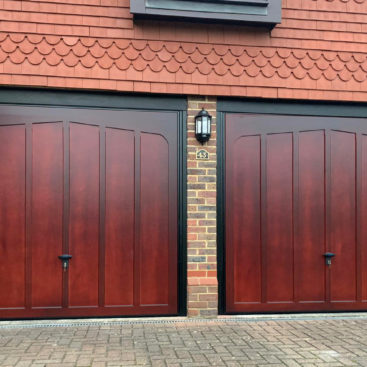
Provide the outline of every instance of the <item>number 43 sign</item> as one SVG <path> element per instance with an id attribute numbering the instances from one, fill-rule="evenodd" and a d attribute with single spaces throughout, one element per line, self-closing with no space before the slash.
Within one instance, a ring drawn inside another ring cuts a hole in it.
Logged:
<path id="1" fill-rule="evenodd" d="M 196 151 L 196 159 L 199 160 L 207 160 L 209 159 L 209 155 L 208 151 L 207 151 L 203 149 Z"/>

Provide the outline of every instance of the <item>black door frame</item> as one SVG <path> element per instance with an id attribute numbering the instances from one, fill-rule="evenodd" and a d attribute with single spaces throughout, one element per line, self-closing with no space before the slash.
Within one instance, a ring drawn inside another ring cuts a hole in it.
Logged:
<path id="1" fill-rule="evenodd" d="M 174 96 L 170 97 L 158 95 L 156 96 L 149 96 L 142 94 L 127 94 L 111 92 L 77 91 L 70 91 L 51 89 L 23 88 L 9 88 L 5 87 L 0 89 L 0 104 L 27 106 L 92 108 L 115 110 L 130 110 L 151 111 L 158 110 L 162 112 L 176 112 L 177 117 L 178 135 L 177 147 L 178 151 L 178 240 L 178 256 L 177 260 L 178 278 L 177 290 L 178 304 L 178 310 L 177 315 L 184 317 L 187 313 L 187 206 L 187 175 L 186 171 L 187 153 L 186 145 L 187 115 L 187 99 L 183 97 L 178 97 Z"/>
<path id="2" fill-rule="evenodd" d="M 225 255 L 225 154 L 225 117 L 226 113 L 285 115 L 319 116 L 336 117 L 346 117 L 367 118 L 367 103 L 356 103 L 352 102 L 348 103 L 317 101 L 268 100 L 266 101 L 258 99 L 235 99 L 223 98 L 217 100 L 217 261 L 218 283 L 218 314 L 226 314 L 225 293 L 226 280 L 225 275 L 226 266 Z"/>

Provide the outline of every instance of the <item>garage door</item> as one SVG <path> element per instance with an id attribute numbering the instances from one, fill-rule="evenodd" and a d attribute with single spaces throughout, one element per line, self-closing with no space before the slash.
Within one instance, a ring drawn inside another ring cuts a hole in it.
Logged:
<path id="1" fill-rule="evenodd" d="M 171 112 L 134 111 L 35 107 L 0 106 L 0 318 L 121 315 L 177 314 L 177 113 Z"/>
<path id="2" fill-rule="evenodd" d="M 367 120 L 355 118 L 317 117 L 228 113 L 225 120 L 225 197 L 226 301 L 226 311 L 231 312 L 294 311 L 349 310 L 367 309 Z"/>

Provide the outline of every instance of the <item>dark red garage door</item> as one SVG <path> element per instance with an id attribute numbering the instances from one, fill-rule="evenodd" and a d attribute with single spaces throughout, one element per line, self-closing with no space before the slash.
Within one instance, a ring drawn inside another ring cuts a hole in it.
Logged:
<path id="1" fill-rule="evenodd" d="M 106 110 L 1 106 L 0 111 L 0 318 L 19 317 L 38 317 L 167 314 L 177 314 L 177 114 L 168 112 L 114 111 Z M 61 254 L 71 255 L 68 270 L 62 270 Z"/>
<path id="2" fill-rule="evenodd" d="M 367 120 L 359 119 L 239 114 L 227 114 L 226 121 L 226 306 L 227 312 L 350 310 L 367 309 Z M 326 265 L 324 255 L 328 252 L 335 254 L 330 266 Z"/>

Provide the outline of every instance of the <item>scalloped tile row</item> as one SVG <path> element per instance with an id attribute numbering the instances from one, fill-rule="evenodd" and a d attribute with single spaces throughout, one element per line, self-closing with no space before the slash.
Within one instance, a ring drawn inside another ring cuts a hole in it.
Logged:
<path id="1" fill-rule="evenodd" d="M 224 76 L 230 73 L 236 78 L 246 73 L 249 77 L 255 77 L 261 73 L 265 78 L 270 78 L 275 74 L 285 79 L 292 75 L 300 80 L 308 76 L 313 80 L 317 80 L 323 77 L 330 81 L 338 78 L 345 82 L 353 78 L 358 82 L 365 82 L 367 75 L 367 54 L 279 48 L 265 48 L 200 44 L 156 41 L 124 40 L 98 40 L 90 38 L 66 37 L 15 34 L 13 35 L 0 35 L 0 64 L 9 59 L 14 64 L 22 64 L 26 60 L 33 65 L 38 65 L 45 60 L 50 66 L 56 66 L 62 63 L 72 68 L 80 63 L 84 68 L 91 68 L 97 64 L 103 69 L 111 69 L 114 65 L 121 70 L 126 70 L 132 66 L 137 71 L 143 71 L 148 68 L 153 72 L 158 73 L 165 69 L 171 73 L 176 73 L 181 70 L 188 75 L 197 71 L 205 76 L 213 72 L 220 76 Z"/>

